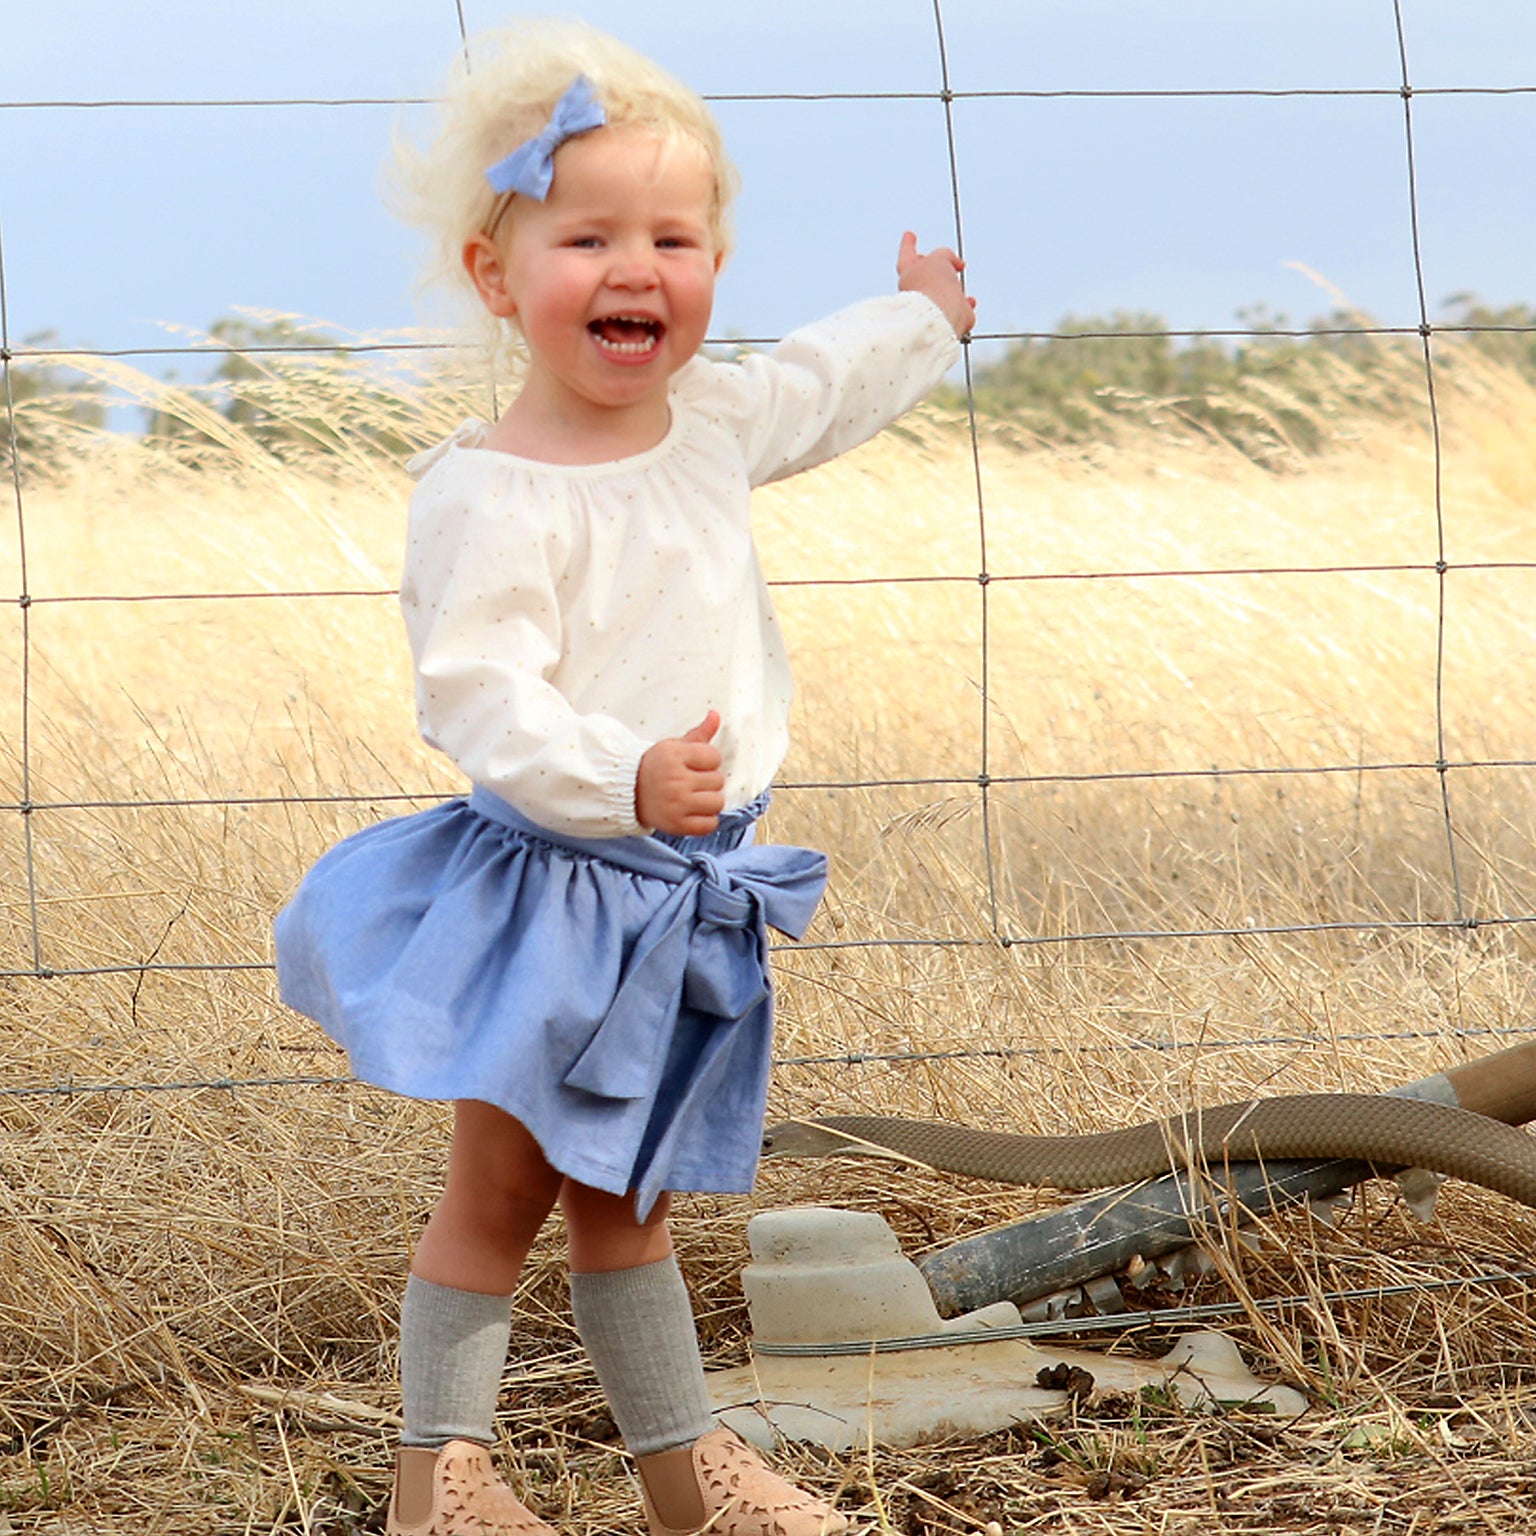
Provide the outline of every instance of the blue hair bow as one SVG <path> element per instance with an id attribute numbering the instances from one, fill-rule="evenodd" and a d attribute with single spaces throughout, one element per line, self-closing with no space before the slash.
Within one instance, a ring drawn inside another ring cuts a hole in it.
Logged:
<path id="1" fill-rule="evenodd" d="M 486 170 L 486 178 L 493 190 L 500 194 L 514 192 L 541 202 L 546 199 L 552 186 L 554 152 L 568 139 L 604 125 L 607 121 L 606 111 L 594 96 L 591 81 L 579 73 L 555 105 L 549 123 L 542 131 Z"/>

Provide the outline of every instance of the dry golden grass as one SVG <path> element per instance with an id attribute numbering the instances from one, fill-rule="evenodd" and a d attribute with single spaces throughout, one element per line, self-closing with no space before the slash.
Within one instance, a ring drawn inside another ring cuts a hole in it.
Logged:
<path id="1" fill-rule="evenodd" d="M 1435 763 L 1438 580 L 1433 458 L 1424 423 L 1334 409 L 1330 452 L 1275 474 L 1212 442 L 1159 434 L 1081 455 L 1024 450 L 983 432 L 986 592 L 969 442 L 932 418 L 760 497 L 761 539 L 801 678 L 795 741 L 770 833 L 832 850 L 834 888 L 811 940 L 873 942 L 783 952 L 776 1113 L 872 1108 L 1042 1130 L 1103 1128 L 1253 1092 L 1384 1088 L 1495 1049 L 1531 1027 L 1536 950 L 1527 916 L 1536 910 L 1536 777 L 1529 701 L 1536 591 L 1529 523 L 1536 396 L 1519 382 L 1458 369 L 1446 392 L 1444 751 L 1451 771 L 1449 839 Z M 0 828 L 6 882 L 0 1255 L 0 1531 L 201 1533 L 377 1531 L 394 1421 L 394 1315 L 411 1242 L 434 1197 L 445 1145 L 445 1112 L 334 1082 L 345 1062 L 272 995 L 267 924 L 303 867 L 341 833 L 458 785 L 413 736 L 408 665 L 391 597 L 407 483 L 400 469 L 362 452 L 279 462 L 236 433 L 199 460 L 115 438 L 72 441 L 67 473 L 23 475 L 28 592 L 0 651 L 6 799 L 35 805 Z M 1095 1397 L 1054 1428 L 826 1465 L 795 1452 L 797 1470 L 902 1530 L 1064 1532 L 1530 1530 L 1536 1490 L 1536 1330 L 1523 1286 L 1469 1286 L 1371 1303 L 1326 1301 L 1340 1288 L 1439 1281 L 1528 1262 L 1536 1216 L 1476 1190 L 1448 1188 L 1433 1225 L 1414 1224 L 1388 1188 L 1371 1190 L 1337 1231 L 1281 1216 L 1261 1254 L 1229 1249 L 1197 1299 L 1304 1295 L 1299 1308 L 1232 1320 L 1255 1369 L 1302 1385 L 1317 1406 L 1293 1426 Z M 526 1275 L 502 1415 L 508 1462 L 565 1529 L 632 1530 L 639 1511 L 566 1312 L 559 1232 L 552 1230 Z M 908 1173 L 773 1164 L 750 1200 L 680 1199 L 676 1235 L 714 1362 L 742 1359 L 744 1226 L 750 1210 L 813 1199 L 881 1210 L 913 1253 L 1051 1204 L 1054 1197 Z M 442 390 L 411 399 L 414 431 L 440 432 L 463 406 Z M 15 547 L 0 555 L 13 591 L 24 589 Z M 1474 932 L 1414 924 L 1479 917 Z"/>

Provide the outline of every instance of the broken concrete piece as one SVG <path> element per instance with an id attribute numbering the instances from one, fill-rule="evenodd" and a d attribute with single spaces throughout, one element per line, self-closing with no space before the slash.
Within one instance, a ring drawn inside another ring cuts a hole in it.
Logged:
<path id="1" fill-rule="evenodd" d="M 803 1207 L 756 1214 L 747 1224 L 752 1260 L 741 1277 L 755 1337 L 776 1343 L 841 1342 L 1018 1325 L 1021 1316 L 1015 1305 L 1004 1301 L 949 1320 L 940 1318 L 928 1286 L 914 1264 L 903 1255 L 894 1232 L 879 1214 L 818 1207 Z"/>
<path id="2" fill-rule="evenodd" d="M 1064 1413 L 1068 1394 L 1036 1385 L 1037 1373 L 1060 1364 L 1090 1372 L 1099 1389 L 1132 1393 L 1156 1385 L 1191 1407 L 1241 1404 L 1289 1417 L 1304 1411 L 1307 1401 L 1293 1389 L 1266 1385 L 1248 1372 L 1232 1342 L 1218 1333 L 1194 1333 L 1181 1338 L 1164 1360 L 1143 1361 L 1089 1351 L 1061 1349 L 1022 1339 L 987 1339 L 987 1331 L 1018 1322 L 1018 1311 L 1006 1303 L 943 1322 L 915 1266 L 903 1256 L 887 1223 L 875 1213 L 803 1208 L 758 1214 L 748 1225 L 753 1260 L 743 1275 L 754 1337 L 752 1364 L 707 1378 L 717 1417 L 758 1446 L 770 1449 L 776 1437 L 813 1442 L 841 1452 L 874 1440 L 892 1446 L 983 1434 L 1016 1423 Z M 955 1337 L 935 1346 L 853 1354 L 771 1354 L 773 1345 L 812 1346 L 946 1334 Z"/>

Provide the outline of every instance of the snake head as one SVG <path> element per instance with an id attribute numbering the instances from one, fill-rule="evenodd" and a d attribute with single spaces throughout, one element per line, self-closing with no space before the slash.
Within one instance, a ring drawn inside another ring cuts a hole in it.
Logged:
<path id="1" fill-rule="evenodd" d="M 797 1155 L 794 1149 L 795 1131 L 800 1128 L 800 1122 L 781 1122 L 766 1127 L 763 1133 L 761 1149 L 762 1157 L 789 1156 Z"/>
<path id="2" fill-rule="evenodd" d="M 766 1127 L 762 1140 L 762 1156 L 767 1157 L 812 1157 L 825 1156 L 834 1151 L 846 1149 L 846 1142 L 813 1120 L 788 1120 Z"/>
<path id="3" fill-rule="evenodd" d="M 868 1134 L 884 1122 L 856 1116 L 829 1116 L 816 1119 L 792 1119 L 769 1126 L 763 1134 L 762 1149 L 764 1157 L 824 1157 L 837 1155 L 872 1156 L 892 1156 L 891 1150 L 879 1139 L 868 1139 Z"/>

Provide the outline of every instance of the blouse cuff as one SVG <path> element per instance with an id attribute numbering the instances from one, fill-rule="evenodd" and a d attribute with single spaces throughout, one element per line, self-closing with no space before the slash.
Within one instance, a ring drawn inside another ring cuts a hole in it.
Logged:
<path id="1" fill-rule="evenodd" d="M 948 316 L 939 304 L 929 296 L 916 290 L 903 290 L 896 296 L 900 299 L 917 301 L 924 311 L 922 321 L 928 334 L 920 340 L 932 345 L 944 356 L 944 372 L 961 358 L 962 345 Z"/>
<path id="2" fill-rule="evenodd" d="M 636 812 L 637 785 L 640 762 L 647 747 L 641 747 L 619 754 L 613 768 L 614 778 L 602 788 L 616 836 L 646 835 L 652 830 L 639 822 Z"/>

